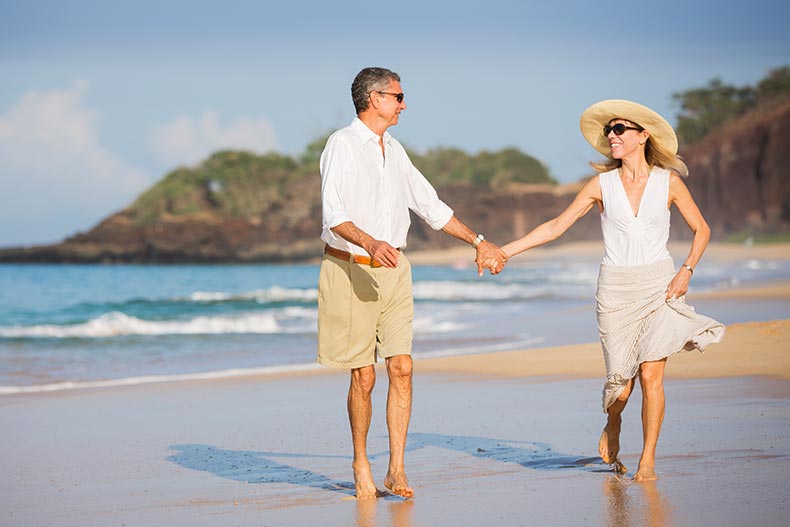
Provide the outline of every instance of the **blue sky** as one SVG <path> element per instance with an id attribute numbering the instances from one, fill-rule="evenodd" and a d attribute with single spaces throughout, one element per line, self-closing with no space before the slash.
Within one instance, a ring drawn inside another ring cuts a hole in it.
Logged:
<path id="1" fill-rule="evenodd" d="M 589 173 L 587 162 L 598 157 L 577 131 L 579 115 L 588 105 L 605 98 L 630 98 L 652 107 L 674 122 L 677 110 L 671 93 L 705 85 L 714 76 L 734 85 L 754 84 L 771 69 L 790 64 L 790 3 L 783 1 L 728 1 L 600 2 L 555 0 L 551 2 L 481 1 L 287 2 L 138 0 L 134 2 L 0 0 L 0 246 L 52 242 L 92 227 L 105 216 L 131 203 L 138 194 L 178 165 L 193 165 L 218 148 L 233 148 L 299 154 L 308 143 L 354 118 L 348 87 L 356 72 L 364 66 L 381 65 L 401 73 L 408 108 L 391 132 L 407 146 L 421 151 L 440 146 L 458 147 L 473 152 L 515 146 L 543 161 L 560 182 L 572 182 Z"/>

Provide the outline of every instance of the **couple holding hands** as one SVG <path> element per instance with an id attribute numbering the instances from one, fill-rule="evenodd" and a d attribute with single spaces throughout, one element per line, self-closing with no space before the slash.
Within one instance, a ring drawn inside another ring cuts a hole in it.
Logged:
<path id="1" fill-rule="evenodd" d="M 640 104 L 623 100 L 604 100 L 589 107 L 581 116 L 582 135 L 607 159 L 592 165 L 599 175 L 589 181 L 560 216 L 541 224 L 523 237 L 498 248 L 459 220 L 409 159 L 402 145 L 387 132 L 406 107 L 399 75 L 385 68 L 365 68 L 357 74 L 350 89 L 357 116 L 350 125 L 330 135 L 320 160 L 322 187 L 322 239 L 326 244 L 318 283 L 318 362 L 327 366 L 351 370 L 347 403 L 353 443 L 353 470 L 357 499 L 379 496 L 371 471 L 366 448 L 372 412 L 371 394 L 375 383 L 375 361 L 384 357 L 389 381 L 386 413 L 390 456 L 384 484 L 392 493 L 408 498 L 414 495 L 405 474 L 404 455 L 412 401 L 412 329 L 413 307 L 410 264 L 400 249 L 406 245 L 411 209 L 429 225 L 473 246 L 479 271 L 501 272 L 510 257 L 556 239 L 594 207 L 600 214 L 605 248 L 596 291 L 597 317 L 607 376 L 603 391 L 603 409 L 608 417 L 597 447 L 602 460 L 623 474 L 626 470 L 618 458 L 621 416 L 638 378 L 642 392 L 643 448 L 634 480 L 655 480 L 655 450 L 664 415 L 663 373 L 668 356 L 681 350 L 702 349 L 722 339 L 725 326 L 696 312 L 683 301 L 692 274 L 709 241 L 710 230 L 682 179 L 689 172 L 676 153 L 678 145 L 674 130 L 659 114 Z M 677 271 L 667 248 L 672 204 L 678 209 L 694 234 L 689 255 Z"/>

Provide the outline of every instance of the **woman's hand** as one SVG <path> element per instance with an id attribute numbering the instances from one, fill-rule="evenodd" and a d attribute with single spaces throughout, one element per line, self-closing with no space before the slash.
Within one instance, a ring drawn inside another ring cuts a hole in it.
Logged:
<path id="1" fill-rule="evenodd" d="M 691 275 L 691 272 L 682 267 L 668 285 L 667 290 L 666 299 L 675 299 L 685 295 L 687 293 Z"/>
<path id="2" fill-rule="evenodd" d="M 478 272 L 481 277 L 483 273 L 483 269 L 488 269 L 490 274 L 495 275 L 501 272 L 504 268 L 507 262 L 507 258 L 503 250 L 498 246 L 487 241 L 483 241 L 478 245 L 475 261 L 478 265 Z"/>

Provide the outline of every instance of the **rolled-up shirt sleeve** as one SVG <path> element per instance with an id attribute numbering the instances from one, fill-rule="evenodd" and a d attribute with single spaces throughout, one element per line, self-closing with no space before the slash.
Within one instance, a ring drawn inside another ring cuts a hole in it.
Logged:
<path id="1" fill-rule="evenodd" d="M 454 213 L 450 207 L 440 200 L 434 188 L 421 172 L 409 161 L 409 207 L 433 229 L 438 230 L 442 229 L 450 220 Z"/>
<path id="2" fill-rule="evenodd" d="M 345 209 L 341 184 L 348 179 L 343 177 L 351 168 L 353 161 L 351 154 L 345 146 L 343 141 L 334 136 L 329 139 L 320 159 L 320 170 L 322 181 L 321 193 L 322 199 L 322 218 L 323 228 L 327 230 L 352 220 Z"/>

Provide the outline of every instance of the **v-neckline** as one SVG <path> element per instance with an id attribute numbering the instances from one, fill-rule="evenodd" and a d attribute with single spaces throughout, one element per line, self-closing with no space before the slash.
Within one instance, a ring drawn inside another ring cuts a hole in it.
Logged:
<path id="1" fill-rule="evenodd" d="M 648 174 L 648 178 L 640 196 L 636 213 L 634 213 L 633 208 L 623 183 L 621 173 L 618 168 L 617 177 L 624 198 L 633 219 L 638 219 L 640 212 L 641 214 L 642 206 L 643 202 L 646 191 L 651 179 L 652 173 L 652 168 Z"/>

